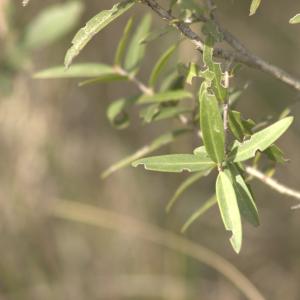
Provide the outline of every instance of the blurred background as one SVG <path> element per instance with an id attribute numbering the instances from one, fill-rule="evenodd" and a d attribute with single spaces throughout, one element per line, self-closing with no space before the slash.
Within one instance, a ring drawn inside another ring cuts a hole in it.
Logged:
<path id="1" fill-rule="evenodd" d="M 27 7 L 22 7 L 21 1 L 0 0 L 0 260 L 0 299 L 79 299 L 245 299 L 241 292 L 221 274 L 194 259 L 126 233 L 126 229 L 109 230 L 59 218 L 52 211 L 62 201 L 72 201 L 92 205 L 149 223 L 179 235 L 181 226 L 194 210 L 213 194 L 214 184 L 212 178 L 205 178 L 186 192 L 169 215 L 165 215 L 165 205 L 186 175 L 158 174 L 128 167 L 101 181 L 100 173 L 113 163 L 134 152 L 174 125 L 174 121 L 161 121 L 149 126 L 143 125 L 133 113 L 130 127 L 121 131 L 112 128 L 106 116 L 107 105 L 113 100 L 133 92 L 136 88 L 126 83 L 99 84 L 78 88 L 78 80 L 36 80 L 31 77 L 36 71 L 63 63 L 64 55 L 76 30 L 97 11 L 113 6 L 110 0 L 85 0 L 77 8 L 73 22 L 66 19 L 66 31 L 63 36 L 50 42 L 39 41 L 36 45 L 24 46 L 26 31 L 37 15 L 55 3 L 66 3 L 61 0 L 31 1 Z M 260 214 L 261 225 L 256 229 L 244 223 L 244 242 L 241 254 L 237 256 L 231 249 L 216 206 L 203 216 L 192 226 L 184 237 L 223 256 L 249 278 L 267 299 L 300 299 L 300 210 L 292 211 L 293 200 L 278 194 L 258 182 L 252 184 Z M 288 20 L 300 10 L 295 0 L 264 2 L 257 14 L 249 19 L 248 14 L 250 1 L 220 1 L 218 13 L 222 23 L 256 54 L 300 77 L 299 40 L 300 27 L 288 25 Z M 245 116 L 259 121 L 267 115 L 276 117 L 288 106 L 296 118 L 292 128 L 278 141 L 290 162 L 279 167 L 275 178 L 299 190 L 300 143 L 299 94 L 284 84 L 258 71 L 244 68 L 235 84 L 242 86 L 248 81 L 249 85 L 238 105 Z M 111 63 L 117 43 L 129 14 L 140 20 L 148 8 L 139 5 L 98 35 L 81 54 L 77 61 Z M 149 44 L 140 77 L 145 79 L 158 56 L 170 42 L 167 37 Z M 198 142 L 197 137 L 188 136 L 156 153 L 191 152 Z M 186 42 L 181 44 L 178 53 L 178 61 L 199 60 L 199 54 Z M 153 27 L 158 28 L 163 23 L 154 16 Z M 37 35 L 43 37 L 43 31 Z"/>

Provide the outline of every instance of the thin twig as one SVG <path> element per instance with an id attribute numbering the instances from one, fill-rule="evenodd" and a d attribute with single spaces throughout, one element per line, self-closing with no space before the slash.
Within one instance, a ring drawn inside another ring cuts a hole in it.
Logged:
<path id="1" fill-rule="evenodd" d="M 296 209 L 300 209 L 300 204 L 298 205 L 292 206 L 291 209 L 296 210 Z"/>
<path id="2" fill-rule="evenodd" d="M 288 187 L 280 183 L 276 180 L 266 175 L 257 169 L 250 166 L 247 166 L 245 170 L 250 175 L 258 179 L 265 184 L 279 193 L 285 195 L 292 197 L 300 201 L 300 191 L 295 190 Z"/>
<path id="3" fill-rule="evenodd" d="M 149 87 L 146 85 L 141 81 L 133 74 L 128 73 L 126 70 L 119 66 L 115 66 L 115 69 L 117 73 L 123 76 L 126 76 L 132 83 L 136 85 L 139 90 L 144 94 L 149 95 L 153 95 L 154 93 L 153 89 Z"/>
<path id="4" fill-rule="evenodd" d="M 254 54 L 249 50 L 230 32 L 222 27 L 219 22 L 215 18 L 215 22 L 217 23 L 219 30 L 223 35 L 225 41 L 234 49 L 240 53 L 243 54 L 244 58 L 241 62 L 244 63 L 250 67 L 256 68 L 269 74 L 283 82 L 289 85 L 298 90 L 300 90 L 300 79 L 296 78 L 280 68 L 269 63 L 258 56 Z"/>
<path id="5" fill-rule="evenodd" d="M 235 37 L 228 31 L 223 28 L 219 25 L 221 33 L 222 32 L 227 43 L 231 45 L 236 51 L 230 51 L 220 48 L 214 48 L 214 56 L 222 58 L 226 60 L 232 59 L 236 62 L 242 63 L 250 67 L 255 68 L 269 74 L 283 82 L 300 91 L 300 80 L 297 78 L 278 67 L 273 65 L 256 55 L 251 52 Z M 175 18 L 171 13 L 160 6 L 156 0 L 141 0 L 146 4 L 159 16 L 164 20 L 169 23 L 169 25 L 173 26 L 192 42 L 196 49 L 203 53 L 204 44 L 200 36 L 191 29 L 189 23 L 186 23 Z"/>

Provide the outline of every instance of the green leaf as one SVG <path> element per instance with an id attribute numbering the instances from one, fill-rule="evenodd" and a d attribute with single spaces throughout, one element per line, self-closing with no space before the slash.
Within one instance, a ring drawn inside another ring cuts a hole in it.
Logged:
<path id="1" fill-rule="evenodd" d="M 249 15 L 251 16 L 255 14 L 257 10 L 261 3 L 261 0 L 252 0 L 250 8 L 250 13 Z"/>
<path id="2" fill-rule="evenodd" d="M 206 71 L 210 78 L 212 73 L 214 74 L 214 76 L 210 81 L 212 80 L 212 88 L 215 95 L 218 100 L 218 101 L 223 102 L 227 99 L 228 95 L 228 91 L 227 90 L 223 85 L 223 81 L 224 75 L 221 68 L 221 64 L 213 61 L 213 44 L 210 38 L 208 38 L 204 46 L 203 56 L 203 60 L 208 69 Z M 205 72 L 202 73 L 205 74 Z"/>
<path id="3" fill-rule="evenodd" d="M 104 74 L 100 76 L 90 79 L 82 81 L 79 84 L 80 87 L 93 84 L 100 83 L 104 83 L 119 81 L 129 80 L 127 75 L 121 75 L 117 73 L 113 73 L 115 74 Z"/>
<path id="4" fill-rule="evenodd" d="M 181 233 L 185 233 L 190 226 L 198 219 L 207 211 L 217 203 L 217 199 L 215 195 L 214 195 L 198 208 L 184 224 L 181 229 Z"/>
<path id="5" fill-rule="evenodd" d="M 152 104 L 148 106 L 147 106 L 140 111 L 139 116 L 143 119 L 145 123 L 151 123 L 156 115 L 159 113 L 160 109 L 160 105 L 158 104 Z"/>
<path id="6" fill-rule="evenodd" d="M 151 14 L 146 14 L 148 15 L 144 16 L 133 35 L 129 44 L 125 58 L 124 67 L 128 72 L 136 73 L 139 69 L 139 65 L 144 56 L 146 47 L 146 45 L 140 43 L 141 39 L 147 34 L 150 28 L 151 24 Z"/>
<path id="7" fill-rule="evenodd" d="M 251 193 L 248 187 L 238 169 L 234 164 L 230 164 L 226 170 L 225 171 L 229 178 L 231 178 L 236 195 L 240 211 L 240 212 L 245 218 L 248 222 L 255 226 L 259 226 L 259 220 L 258 211 L 255 203 Z"/>
<path id="8" fill-rule="evenodd" d="M 225 172 L 220 172 L 217 178 L 216 185 L 216 194 L 219 207 L 223 222 L 225 226 L 226 230 L 230 230 L 232 233 L 230 240 L 232 246 L 236 253 L 239 253 L 241 248 L 242 242 L 242 227 L 240 214 L 236 196 L 235 191 L 233 185 L 231 181 Z"/>
<path id="9" fill-rule="evenodd" d="M 166 212 L 170 212 L 171 208 L 173 207 L 177 200 L 188 188 L 199 180 L 203 177 L 208 175 L 210 172 L 210 170 L 202 172 L 198 172 L 190 176 L 180 184 L 180 185 L 176 190 L 174 194 L 168 203 L 166 208 Z"/>
<path id="10" fill-rule="evenodd" d="M 205 13 L 205 9 L 202 7 L 197 3 L 196 4 L 194 0 L 181 0 L 180 2 L 178 1 L 180 4 L 181 8 L 185 10 L 186 11 L 186 15 L 189 16 L 192 14 L 201 15 Z"/>
<path id="11" fill-rule="evenodd" d="M 68 33 L 75 27 L 79 20 L 83 10 L 83 6 L 81 2 L 77 1 L 71 1 L 61 4 L 57 4 L 46 7 L 41 13 L 30 22 L 28 26 L 25 30 L 24 42 L 24 46 L 29 49 L 35 49 L 39 48 L 44 47 L 58 40 L 62 37 Z"/>
<path id="12" fill-rule="evenodd" d="M 164 146 L 169 144 L 173 142 L 178 138 L 184 135 L 185 134 L 190 132 L 190 130 L 186 129 L 176 129 L 176 130 L 164 134 L 160 136 L 154 140 L 149 144 L 136 151 L 136 152 L 112 165 L 109 168 L 102 172 L 101 177 L 103 179 L 109 176 L 115 172 L 127 166 L 128 166 L 134 161 L 159 149 Z"/>
<path id="13" fill-rule="evenodd" d="M 175 90 L 173 91 L 169 91 L 158 93 L 151 95 L 144 95 L 139 98 L 138 102 L 139 104 L 154 103 L 159 103 L 171 101 L 178 101 L 187 98 L 193 98 L 193 96 L 190 92 L 183 90 Z"/>
<path id="14" fill-rule="evenodd" d="M 198 147 L 193 150 L 193 154 L 196 155 L 206 155 L 204 156 L 209 157 L 205 148 L 205 146 L 200 146 Z"/>
<path id="15" fill-rule="evenodd" d="M 145 158 L 136 161 L 132 164 L 135 168 L 139 165 L 144 165 L 145 169 L 148 170 L 163 172 L 174 172 L 178 173 L 184 171 L 193 172 L 197 172 L 209 170 L 215 166 L 214 162 L 207 158 L 200 155 L 186 154 L 172 154 L 168 155 L 164 155 Z"/>
<path id="16" fill-rule="evenodd" d="M 290 22 L 288 23 L 292 24 L 296 24 L 300 23 L 300 14 L 298 14 L 296 15 L 288 21 Z"/>
<path id="17" fill-rule="evenodd" d="M 116 72 L 113 67 L 104 64 L 90 63 L 85 63 L 81 64 L 75 64 L 71 66 L 71 67 L 67 69 L 63 66 L 58 66 L 43 70 L 35 74 L 34 78 L 44 79 L 61 78 L 89 78 L 102 76 L 107 75 L 116 75 Z"/>
<path id="18" fill-rule="evenodd" d="M 111 124 L 115 127 L 119 129 L 123 129 L 129 126 L 129 119 L 127 114 L 125 110 L 133 105 L 137 101 L 138 97 L 139 96 L 134 96 L 132 97 L 123 98 L 116 100 L 110 104 L 107 110 L 107 116 Z"/>
<path id="19" fill-rule="evenodd" d="M 76 34 L 72 41 L 72 46 L 67 52 L 65 58 L 65 66 L 68 67 L 70 66 L 73 60 L 82 50 L 96 34 L 100 32 L 104 28 L 118 17 L 123 14 L 134 5 L 135 0 L 125 0 L 121 2 L 114 5 L 110 10 L 106 10 L 102 11 L 96 15 L 86 23 L 85 27 L 81 28 Z"/>
<path id="20" fill-rule="evenodd" d="M 231 153 L 228 158 L 234 161 L 234 162 L 238 162 L 247 160 L 255 156 L 256 152 L 259 151 L 263 152 L 265 150 L 270 146 L 289 128 L 293 121 L 293 117 L 287 117 L 278 121 L 272 125 L 252 135 L 250 139 L 242 143 L 235 141 Z"/>
<path id="21" fill-rule="evenodd" d="M 214 43 L 221 42 L 223 41 L 223 35 L 221 31 L 220 33 L 219 27 L 216 23 L 216 22 L 212 20 L 209 20 L 203 24 L 202 28 L 202 32 L 206 35 L 213 39 Z"/>
<path id="22" fill-rule="evenodd" d="M 151 42 L 163 36 L 172 31 L 175 31 L 174 27 L 167 25 L 167 26 L 159 28 L 150 32 L 146 33 L 146 34 L 140 41 L 141 44 L 146 44 Z"/>
<path id="23" fill-rule="evenodd" d="M 208 94 L 205 81 L 201 86 L 199 95 L 200 101 L 200 125 L 202 133 L 203 139 L 204 144 L 207 152 L 211 159 L 220 165 L 224 161 L 225 153 L 225 137 L 222 120 L 216 97 L 213 95 Z"/>
<path id="24" fill-rule="evenodd" d="M 121 40 L 119 42 L 115 56 L 115 57 L 114 61 L 115 65 L 120 65 L 122 64 L 122 60 L 124 56 L 126 48 L 127 43 L 128 41 L 129 35 L 131 31 L 133 23 L 133 18 L 130 18 L 127 23 L 124 30 Z"/>
<path id="25" fill-rule="evenodd" d="M 174 70 L 162 78 L 160 86 L 160 92 L 166 92 L 166 91 L 182 89 L 184 88 L 184 84 L 185 80 L 184 76 L 180 75 L 177 70 Z"/>
<path id="26" fill-rule="evenodd" d="M 229 113 L 229 127 L 231 131 L 236 138 L 241 141 L 243 140 L 245 136 L 249 136 L 252 134 L 251 130 L 248 129 L 248 126 L 245 126 L 245 123 L 241 116 L 241 113 L 237 111 L 230 110 Z"/>
<path id="27" fill-rule="evenodd" d="M 284 157 L 283 151 L 276 145 L 274 144 L 272 145 L 263 152 L 268 156 L 268 158 L 271 160 L 278 163 L 283 163 L 287 162 L 287 158 L 286 160 Z"/>
<path id="28" fill-rule="evenodd" d="M 198 65 L 192 62 L 189 64 L 188 71 L 188 72 L 186 76 L 186 82 L 191 85 L 192 83 L 192 81 L 194 77 L 198 77 L 198 71 L 199 73 Z"/>
<path id="29" fill-rule="evenodd" d="M 162 107 L 157 114 L 153 117 L 153 121 L 159 121 L 177 117 L 184 114 L 193 112 L 193 110 L 186 107 L 182 107 L 177 106 L 173 107 Z"/>
<path id="30" fill-rule="evenodd" d="M 159 77 L 159 76 L 164 68 L 175 51 L 177 46 L 178 45 L 173 45 L 165 51 L 159 59 L 155 65 L 151 73 L 149 81 L 149 86 L 151 86 L 153 87 L 156 83 Z"/>

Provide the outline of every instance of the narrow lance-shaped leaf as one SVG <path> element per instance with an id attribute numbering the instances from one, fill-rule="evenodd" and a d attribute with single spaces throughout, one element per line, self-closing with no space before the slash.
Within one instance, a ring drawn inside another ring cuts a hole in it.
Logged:
<path id="1" fill-rule="evenodd" d="M 24 41 L 24 46 L 29 49 L 35 49 L 40 47 L 44 47 L 58 40 L 65 35 L 71 31 L 76 25 L 79 20 L 83 10 L 83 6 L 81 2 L 77 1 L 70 1 L 66 3 L 52 5 L 47 7 L 36 17 L 30 22 L 28 26 L 25 30 Z"/>
<path id="2" fill-rule="evenodd" d="M 164 155 L 145 158 L 136 161 L 132 164 L 135 168 L 139 165 L 144 165 L 145 169 L 147 170 L 163 172 L 173 172 L 177 173 L 185 171 L 192 172 L 197 172 L 209 170 L 215 166 L 215 163 L 206 157 L 200 155 L 186 154 L 172 154 L 168 155 Z"/>
<path id="3" fill-rule="evenodd" d="M 125 52 L 127 43 L 128 41 L 129 35 L 131 31 L 133 23 L 133 18 L 130 18 L 127 23 L 124 30 L 121 40 L 119 42 L 116 52 L 114 61 L 115 65 L 120 65 L 122 64 L 122 60 Z"/>
<path id="4" fill-rule="evenodd" d="M 201 172 L 191 175 L 181 183 L 179 187 L 176 190 L 174 194 L 168 203 L 166 207 L 166 211 L 169 212 L 176 202 L 179 197 L 192 185 L 202 178 L 203 176 L 207 176 L 210 172 L 210 169 L 209 171 Z"/>
<path id="5" fill-rule="evenodd" d="M 190 130 L 186 129 L 176 129 L 176 130 L 164 134 L 155 139 L 149 144 L 144 146 L 131 155 L 122 159 L 109 167 L 109 168 L 102 172 L 101 177 L 103 179 L 109 176 L 115 172 L 127 166 L 128 166 L 134 161 L 159 149 L 164 146 L 169 144 L 173 142 L 178 138 L 184 135 L 185 134 L 190 132 Z"/>
<path id="6" fill-rule="evenodd" d="M 293 117 L 287 117 L 277 122 L 270 126 L 252 135 L 250 139 L 242 143 L 236 141 L 233 146 L 229 159 L 233 160 L 234 162 L 238 162 L 247 160 L 255 156 L 257 151 L 262 151 L 266 150 L 270 146 L 289 128 L 293 121 Z"/>
<path id="7" fill-rule="evenodd" d="M 110 10 L 106 10 L 102 11 L 87 22 L 85 26 L 79 30 L 75 36 L 72 41 L 72 46 L 67 52 L 65 58 L 65 66 L 69 67 L 73 60 L 82 50 L 94 36 L 114 20 L 125 12 L 134 5 L 134 0 L 125 0 L 121 2 L 114 5 Z"/>
<path id="8" fill-rule="evenodd" d="M 172 70 L 168 75 L 164 76 L 161 81 L 159 90 L 160 92 L 164 92 L 168 91 L 173 90 L 183 89 L 184 87 L 185 77 L 178 73 L 178 70 Z"/>
<path id="9" fill-rule="evenodd" d="M 248 222 L 255 226 L 259 226 L 259 220 L 258 211 L 255 203 L 251 193 L 248 187 L 238 169 L 234 164 L 230 164 L 228 169 L 224 170 L 230 179 L 231 178 L 236 195 L 240 211 L 240 212 L 245 218 Z"/>
<path id="10" fill-rule="evenodd" d="M 217 199 L 215 195 L 210 198 L 195 211 L 191 216 L 184 224 L 181 229 L 181 233 L 185 233 L 190 226 L 206 212 L 217 203 Z"/>
<path id="11" fill-rule="evenodd" d="M 171 101 L 178 101 L 187 98 L 193 98 L 193 96 L 190 92 L 183 90 L 171 90 L 173 91 L 169 91 L 158 93 L 151 95 L 142 95 L 138 101 L 139 104 L 154 103 L 159 103 Z"/>
<path id="12" fill-rule="evenodd" d="M 145 52 L 146 46 L 145 44 L 141 44 L 141 40 L 149 31 L 151 24 L 151 15 L 149 14 L 145 16 L 144 16 L 142 20 L 138 26 L 132 37 L 127 50 L 124 63 L 124 67 L 128 72 L 133 73 L 137 73 L 140 64 L 142 59 L 143 59 Z"/>
<path id="13" fill-rule="evenodd" d="M 119 81 L 123 81 L 128 80 L 128 76 L 124 75 L 121 75 L 117 73 L 113 73 L 115 74 L 104 74 L 100 76 L 90 79 L 89 79 L 79 82 L 79 87 L 99 83 L 105 83 Z"/>
<path id="14" fill-rule="evenodd" d="M 240 112 L 231 110 L 229 112 L 229 119 L 228 117 L 229 123 L 229 127 L 231 131 L 236 138 L 241 141 L 243 140 L 245 136 L 249 136 L 252 134 L 251 130 L 249 130 L 248 126 L 245 126 L 245 121 L 242 119 L 241 114 Z"/>
<path id="15" fill-rule="evenodd" d="M 250 16 L 254 15 L 256 12 L 261 3 L 261 0 L 252 0 L 250 8 Z"/>
<path id="16" fill-rule="evenodd" d="M 234 188 L 232 182 L 223 170 L 222 172 L 219 173 L 216 183 L 216 191 L 217 199 L 219 207 L 223 222 L 225 226 L 226 230 L 231 230 L 232 234 L 230 241 L 235 252 L 239 253 L 242 245 L 242 227 L 240 214 L 236 196 Z"/>
<path id="17" fill-rule="evenodd" d="M 140 96 L 131 96 L 133 97 L 128 97 L 119 99 L 112 102 L 109 106 L 107 110 L 107 116 L 111 124 L 115 127 L 119 129 L 123 129 L 127 127 L 129 124 L 129 119 L 127 114 L 124 110 L 135 104 L 135 103 L 139 97 Z"/>
<path id="18" fill-rule="evenodd" d="M 105 64 L 95 63 L 84 63 L 80 64 L 75 64 L 71 66 L 71 67 L 67 69 L 63 66 L 59 66 L 40 71 L 34 75 L 34 78 L 44 79 L 59 78 L 86 78 L 97 77 L 107 75 L 115 75 L 116 73 L 113 67 Z"/>
<path id="19" fill-rule="evenodd" d="M 211 76 L 211 72 L 214 75 L 210 80 L 212 81 L 212 88 L 214 93 L 216 97 L 219 102 L 223 102 L 227 99 L 228 95 L 228 91 L 227 90 L 223 85 L 223 79 L 224 75 L 221 68 L 221 64 L 213 61 L 213 42 L 211 37 L 209 37 L 206 41 L 204 47 L 203 56 L 203 60 L 208 69 L 206 71 L 208 75 Z M 205 72 L 202 73 L 205 75 Z"/>
<path id="20" fill-rule="evenodd" d="M 272 145 L 263 152 L 268 156 L 268 158 L 271 160 L 278 163 L 284 163 L 288 161 L 289 160 L 285 159 L 283 151 L 276 145 L 274 144 Z"/>
<path id="21" fill-rule="evenodd" d="M 207 152 L 211 159 L 220 165 L 224 161 L 225 151 L 225 138 L 222 119 L 220 113 L 217 100 L 214 95 L 209 95 L 206 86 L 206 82 L 201 84 L 199 99 L 200 97 L 200 125 L 202 133 L 203 141 Z"/>
<path id="22" fill-rule="evenodd" d="M 289 23 L 292 24 L 296 24 L 300 23 L 300 13 L 296 15 L 289 20 Z"/>
<path id="23" fill-rule="evenodd" d="M 174 27 L 171 27 L 167 25 L 167 26 L 159 28 L 147 33 L 146 34 L 140 41 L 141 44 L 144 44 L 149 43 L 156 40 L 156 39 L 160 38 L 168 33 L 172 31 L 175 31 Z"/>
<path id="24" fill-rule="evenodd" d="M 156 104 L 151 104 L 147 106 L 140 110 L 140 111 L 139 115 L 142 120 L 146 123 L 151 123 L 156 115 L 159 113 L 161 107 L 160 104 L 158 104 L 154 103 Z"/>
<path id="25" fill-rule="evenodd" d="M 152 121 L 159 121 L 177 117 L 181 116 L 188 113 L 192 113 L 193 111 L 192 109 L 185 107 L 176 106 L 174 107 L 162 107 L 158 113 L 153 117 Z"/>
<path id="26" fill-rule="evenodd" d="M 176 45 L 172 45 L 171 47 L 167 49 L 168 50 L 164 52 L 155 65 L 150 75 L 149 83 L 150 84 L 148 85 L 153 87 L 156 83 L 158 79 L 160 74 L 168 62 L 172 55 L 175 51 L 176 49 Z"/>

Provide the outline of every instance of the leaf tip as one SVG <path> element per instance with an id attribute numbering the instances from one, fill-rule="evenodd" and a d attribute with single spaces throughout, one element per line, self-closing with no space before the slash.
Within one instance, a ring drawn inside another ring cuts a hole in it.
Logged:
<path id="1" fill-rule="evenodd" d="M 230 242 L 232 246 L 234 251 L 238 254 L 239 254 L 241 250 L 242 244 L 241 242 L 235 239 L 234 235 L 232 235 L 231 239 L 230 237 Z"/>
<path id="2" fill-rule="evenodd" d="M 300 23 L 300 14 L 298 14 L 296 15 L 289 20 L 289 24 L 294 24 L 292 25 Z"/>

